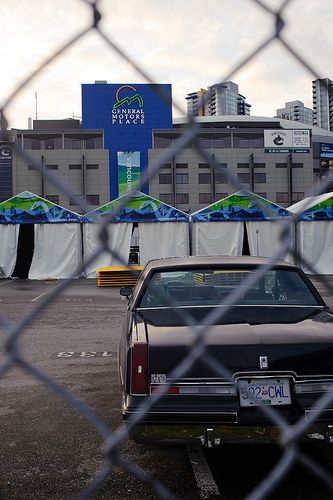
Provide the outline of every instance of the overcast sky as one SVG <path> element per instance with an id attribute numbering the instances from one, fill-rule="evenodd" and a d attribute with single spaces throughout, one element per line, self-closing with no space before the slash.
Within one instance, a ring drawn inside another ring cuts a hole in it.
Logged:
<path id="1" fill-rule="evenodd" d="M 120 1 L 106 0 L 100 2 L 100 9 L 103 15 L 101 26 L 104 32 L 139 64 L 158 83 L 171 83 L 173 87 L 173 98 L 186 111 L 185 94 L 224 80 L 235 66 L 274 31 L 274 18 L 252 0 L 124 0 Z M 95 32 L 91 32 L 38 75 L 15 99 L 8 112 L 9 127 L 27 128 L 28 117 L 35 118 L 35 91 L 38 96 L 38 119 L 81 117 L 81 83 L 92 83 L 96 80 L 106 80 L 110 83 L 145 83 L 144 79 L 126 62 L 113 52 Z M 82 0 L 1 0 L 1 57 L 0 100 L 2 105 L 11 92 L 45 59 L 76 33 L 90 24 L 90 7 Z M 239 91 L 252 106 L 251 116 L 274 116 L 277 108 L 283 107 L 285 102 L 299 99 L 312 108 L 311 82 L 314 77 L 275 40 L 268 48 L 235 74 L 231 79 L 239 85 Z M 333 78 L 333 0 L 292 0 L 284 13 L 286 27 L 283 36 L 314 68 L 321 77 Z M 266 5 L 276 10 L 283 0 L 260 0 Z M 173 116 L 181 116 L 177 110 Z"/>

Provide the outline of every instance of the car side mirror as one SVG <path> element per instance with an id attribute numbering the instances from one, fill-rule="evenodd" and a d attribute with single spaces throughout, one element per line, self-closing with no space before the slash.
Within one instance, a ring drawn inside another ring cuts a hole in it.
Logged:
<path id="1" fill-rule="evenodd" d="M 131 296 L 132 292 L 132 287 L 122 287 L 120 290 L 120 295 L 124 296 L 128 298 Z"/>

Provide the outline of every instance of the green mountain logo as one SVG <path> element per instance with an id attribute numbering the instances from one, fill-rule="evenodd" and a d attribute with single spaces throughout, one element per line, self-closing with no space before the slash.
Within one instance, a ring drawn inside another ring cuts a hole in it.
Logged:
<path id="1" fill-rule="evenodd" d="M 144 103 L 142 98 L 140 94 L 137 93 L 131 97 L 126 97 L 122 99 L 114 104 L 113 109 L 116 109 L 121 106 L 126 105 L 131 105 L 134 101 L 138 101 L 139 108 L 140 107 L 142 107 Z"/>

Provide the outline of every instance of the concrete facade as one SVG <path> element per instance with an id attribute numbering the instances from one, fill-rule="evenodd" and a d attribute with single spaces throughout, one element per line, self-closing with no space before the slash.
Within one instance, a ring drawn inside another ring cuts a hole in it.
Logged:
<path id="1" fill-rule="evenodd" d="M 193 212 L 239 190 L 239 185 L 233 181 L 231 174 L 246 188 L 282 206 L 286 207 L 310 194 L 327 170 L 320 158 L 319 149 L 320 142 L 333 143 L 333 133 L 314 127 L 305 126 L 299 123 L 271 118 L 241 117 L 204 117 L 196 119 L 203 125 L 196 140 L 209 157 L 205 159 L 192 145 L 183 150 L 171 159 L 169 163 L 162 166 L 158 174 L 150 180 L 150 195 L 185 211 Z M 311 129 L 311 141 L 309 151 L 300 153 L 269 152 L 264 143 L 264 131 L 271 129 Z M 155 130 L 153 138 L 154 146 L 149 153 L 149 164 L 156 160 L 177 138 L 182 128 L 183 119 L 174 120 L 173 130 Z M 214 167 L 210 159 L 220 164 Z"/>
<path id="2" fill-rule="evenodd" d="M 105 203 L 110 200 L 109 175 L 109 151 L 104 148 L 104 133 L 102 129 L 88 130 L 82 130 L 78 124 L 68 122 L 68 128 L 57 128 L 57 120 L 51 120 L 40 128 L 38 122 L 34 124 L 34 129 L 22 130 L 15 129 L 11 131 L 15 141 L 35 160 L 43 165 L 46 170 L 50 170 L 57 175 L 74 190 L 77 195 L 84 197 L 92 209 Z M 12 161 L 12 195 L 28 190 L 49 200 L 73 211 L 80 211 L 79 207 L 37 170 L 33 166 L 29 161 L 13 150 Z"/>

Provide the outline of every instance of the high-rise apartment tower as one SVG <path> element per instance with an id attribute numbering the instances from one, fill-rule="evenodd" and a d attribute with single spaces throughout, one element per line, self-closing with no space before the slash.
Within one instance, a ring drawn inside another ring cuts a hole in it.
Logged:
<path id="1" fill-rule="evenodd" d="M 187 113 L 191 116 L 214 116 L 237 115 L 250 115 L 250 111 L 251 105 L 246 102 L 246 98 L 238 92 L 238 84 L 228 81 L 219 84 L 215 84 L 207 88 L 207 90 L 201 89 L 197 92 L 191 93 L 186 95 L 187 105 Z"/>
<path id="2" fill-rule="evenodd" d="M 329 130 L 333 131 L 333 81 L 327 78 L 322 79 L 317 79 L 312 82 L 313 110 L 313 125 Z"/>
<path id="3" fill-rule="evenodd" d="M 298 100 L 293 101 L 285 103 L 285 107 L 276 110 L 276 117 L 293 121 L 298 121 L 305 124 L 312 125 L 313 123 L 313 110 L 304 106 L 304 103 Z"/>

